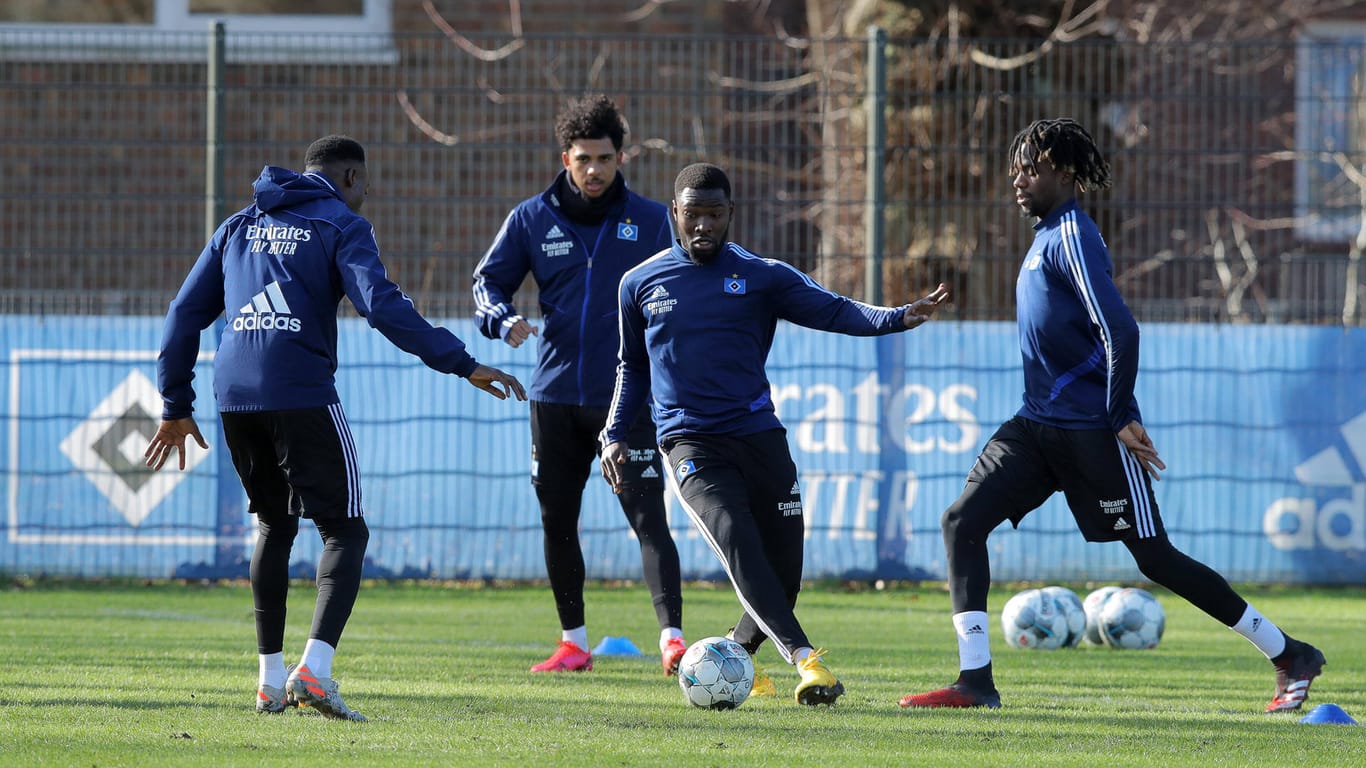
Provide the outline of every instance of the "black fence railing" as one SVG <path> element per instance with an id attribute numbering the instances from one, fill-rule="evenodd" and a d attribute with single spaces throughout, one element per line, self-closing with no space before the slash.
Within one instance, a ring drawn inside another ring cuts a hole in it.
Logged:
<path id="1" fill-rule="evenodd" d="M 730 169 L 738 207 L 733 237 L 759 253 L 791 262 L 839 292 L 865 294 L 869 98 L 872 87 L 884 90 L 882 292 L 888 303 L 912 297 L 942 279 L 958 289 L 949 317 L 992 320 L 1012 317 L 1014 274 L 1031 232 L 1011 201 L 1005 152 L 1013 133 L 1035 117 L 1067 115 L 1088 125 L 1113 163 L 1116 187 L 1086 201 L 1111 246 L 1117 280 L 1141 320 L 1362 325 L 1358 238 L 1366 196 L 1359 103 L 1366 47 L 1351 38 L 1228 44 L 1079 42 L 1040 50 L 1033 41 L 886 41 L 886 82 L 869 84 L 867 39 L 832 39 L 802 47 L 771 38 L 525 37 L 499 58 L 475 58 L 440 35 L 393 36 L 394 55 L 351 64 L 229 60 L 223 71 L 222 167 L 225 210 L 249 203 L 250 183 L 263 164 L 297 166 L 307 142 L 325 132 L 348 132 L 370 148 L 375 190 L 367 206 L 391 272 L 429 315 L 468 316 L 470 272 L 511 206 L 543 188 L 560 166 L 552 118 L 567 97 L 600 90 L 617 99 L 631 124 L 625 172 L 634 189 L 667 201 L 677 169 L 700 158 Z M 160 314 L 204 243 L 208 62 L 185 60 L 186 33 L 165 34 L 168 56 L 102 55 L 88 34 L 66 41 L 80 56 L 37 55 L 35 45 L 0 50 L 0 158 L 9 176 L 0 193 L 0 314 Z M 484 50 L 502 50 L 508 39 L 474 40 Z"/>

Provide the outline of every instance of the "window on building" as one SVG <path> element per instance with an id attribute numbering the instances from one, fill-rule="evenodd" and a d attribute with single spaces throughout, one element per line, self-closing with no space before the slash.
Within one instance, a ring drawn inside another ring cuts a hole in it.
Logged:
<path id="1" fill-rule="evenodd" d="M 1339 241 L 1355 238 L 1362 225 L 1363 209 L 1366 205 L 1366 22 L 1311 23 L 1304 29 L 1298 42 L 1296 77 L 1296 218 L 1298 234 L 1310 240 Z"/>
<path id="2" fill-rule="evenodd" d="M 155 0 L 121 0 L 114 2 L 95 0 L 10 0 L 0 6 L 0 23 L 81 24 L 150 24 L 154 22 L 154 12 Z"/>
<path id="3" fill-rule="evenodd" d="M 5 0 L 0 5 L 0 57 L 14 59 L 94 59 L 111 58 L 162 59 L 203 58 L 204 44 L 195 38 L 207 32 L 212 22 L 222 20 L 226 32 L 228 57 L 290 61 L 386 62 L 396 60 L 392 38 L 392 0 Z M 280 33 L 289 33 L 288 45 L 278 45 Z M 161 33 L 196 33 L 171 39 Z"/>

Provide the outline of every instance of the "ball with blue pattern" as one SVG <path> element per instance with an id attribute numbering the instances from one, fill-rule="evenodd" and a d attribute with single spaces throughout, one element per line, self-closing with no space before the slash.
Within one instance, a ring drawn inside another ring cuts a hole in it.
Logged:
<path id="1" fill-rule="evenodd" d="M 755 672 L 750 654 L 738 643 L 726 637 L 708 637 L 692 643 L 683 656 L 678 669 L 678 681 L 688 703 L 695 707 L 714 710 L 725 710 L 737 708 L 748 698 L 754 682 Z"/>

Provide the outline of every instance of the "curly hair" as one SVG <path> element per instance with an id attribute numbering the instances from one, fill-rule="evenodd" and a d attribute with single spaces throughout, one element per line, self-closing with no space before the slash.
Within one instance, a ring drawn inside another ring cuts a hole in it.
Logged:
<path id="1" fill-rule="evenodd" d="M 568 151 L 572 143 L 581 139 L 593 139 L 610 138 L 615 150 L 620 151 L 629 128 L 613 101 L 603 94 L 593 94 L 571 101 L 556 119 L 555 132 L 562 151 Z"/>
<path id="2" fill-rule="evenodd" d="M 1071 174 L 1084 191 L 1109 188 L 1112 182 L 1110 166 L 1099 151 L 1092 136 L 1077 121 L 1067 118 L 1036 120 L 1017 134 L 1010 145 L 1009 156 L 1009 169 L 1012 175 L 1018 173 L 1022 157 L 1035 161 L 1045 160 L 1058 172 Z"/>

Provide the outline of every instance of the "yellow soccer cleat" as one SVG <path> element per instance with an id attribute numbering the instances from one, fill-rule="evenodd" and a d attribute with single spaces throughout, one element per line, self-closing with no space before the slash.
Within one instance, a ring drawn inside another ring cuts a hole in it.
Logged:
<path id="1" fill-rule="evenodd" d="M 756 665 L 754 678 L 750 694 L 751 697 L 777 697 L 777 689 L 772 679 L 767 672 Z"/>
<path id="2" fill-rule="evenodd" d="M 826 653 L 825 649 L 818 649 L 813 651 L 796 665 L 801 675 L 801 680 L 795 690 L 794 695 L 797 702 L 805 705 L 834 704 L 837 698 L 844 693 L 844 687 L 828 669 L 823 662 L 822 656 Z"/>

